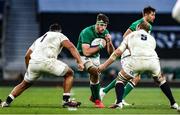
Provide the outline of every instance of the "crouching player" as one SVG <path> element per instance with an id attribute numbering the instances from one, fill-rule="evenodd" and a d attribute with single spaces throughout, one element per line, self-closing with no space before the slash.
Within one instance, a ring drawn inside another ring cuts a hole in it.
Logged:
<path id="1" fill-rule="evenodd" d="M 64 78 L 64 82 L 63 87 L 64 91 L 63 96 L 63 107 L 76 107 L 80 106 L 81 102 L 71 101 L 70 98 L 70 91 L 72 87 L 73 79 L 73 71 L 68 65 L 61 61 L 56 59 L 59 53 L 60 53 L 63 47 L 67 48 L 71 53 L 76 60 L 79 68 L 80 70 L 84 70 L 84 66 L 81 60 L 80 56 L 75 47 L 66 36 L 61 33 L 61 28 L 59 24 L 52 24 L 50 27 L 49 31 L 35 41 L 27 51 L 26 53 L 25 60 L 26 65 L 27 69 L 25 75 L 24 80 L 13 89 L 5 101 L 1 103 L 2 108 L 3 107 L 8 107 L 16 97 L 17 97 L 33 84 L 34 81 L 40 77 L 42 73 L 47 73 L 52 74 L 58 76 L 63 76 Z"/>

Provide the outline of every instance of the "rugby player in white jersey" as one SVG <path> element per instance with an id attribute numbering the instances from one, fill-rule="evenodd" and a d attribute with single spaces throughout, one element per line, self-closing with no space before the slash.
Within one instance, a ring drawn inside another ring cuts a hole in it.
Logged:
<path id="1" fill-rule="evenodd" d="M 59 24 L 56 23 L 51 25 L 48 32 L 47 32 L 42 36 L 37 39 L 30 47 L 27 51 L 25 57 L 25 61 L 27 69 L 24 78 L 24 80 L 13 89 L 5 101 L 1 103 L 2 108 L 3 107 L 8 107 L 14 99 L 20 95 L 28 88 L 32 85 L 34 81 L 38 79 L 43 73 L 46 73 L 58 76 L 60 77 L 60 76 L 64 77 L 63 90 L 64 88 L 63 99 L 63 107 L 76 107 L 80 106 L 81 102 L 71 101 L 70 98 L 70 92 L 72 87 L 73 79 L 73 71 L 68 65 L 61 61 L 57 59 L 57 58 L 61 51 L 63 47 L 67 48 L 71 53 L 76 60 L 79 70 L 83 71 L 84 67 L 81 58 L 75 47 L 65 35 L 61 33 L 61 28 Z M 41 97 L 36 97 L 39 98 Z"/>
<path id="2" fill-rule="evenodd" d="M 101 71 L 105 69 L 115 61 L 118 57 L 122 55 L 123 52 L 128 48 L 130 52 L 130 56 L 127 61 L 126 64 L 122 65 L 122 68 L 118 74 L 115 87 L 116 95 L 117 100 L 115 104 L 111 105 L 110 108 L 123 108 L 122 97 L 123 99 L 124 88 L 124 84 L 135 77 L 140 75 L 143 72 L 147 71 L 151 73 L 154 80 L 159 86 L 168 99 L 169 99 L 171 108 L 176 109 L 178 109 L 178 104 L 176 103 L 174 98 L 171 92 L 171 90 L 164 76 L 162 76 L 161 71 L 159 59 L 157 54 L 155 51 L 156 46 L 156 42 L 153 36 L 152 36 L 148 33 L 149 29 L 149 23 L 144 21 L 138 25 L 138 30 L 131 33 L 125 37 L 120 45 L 112 54 L 109 59 L 99 66 L 99 71 Z"/>

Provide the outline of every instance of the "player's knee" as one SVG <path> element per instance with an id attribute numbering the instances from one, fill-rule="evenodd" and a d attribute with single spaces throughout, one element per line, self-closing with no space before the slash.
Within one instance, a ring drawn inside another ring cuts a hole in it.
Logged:
<path id="1" fill-rule="evenodd" d="M 89 74 L 92 76 L 97 78 L 99 74 L 97 68 L 96 67 L 92 67 L 88 69 Z"/>
<path id="2" fill-rule="evenodd" d="M 135 85 L 139 84 L 138 83 L 141 79 L 140 75 L 138 76 L 137 76 L 130 81 Z"/>
<path id="3" fill-rule="evenodd" d="M 90 75 L 90 82 L 94 84 L 98 83 L 99 81 L 99 74 L 97 68 L 92 66 L 92 67 L 88 69 L 88 71 Z"/>
<path id="4" fill-rule="evenodd" d="M 90 76 L 90 82 L 91 84 L 95 84 L 99 83 L 99 78 L 98 77 Z"/>
<path id="5" fill-rule="evenodd" d="M 153 77 L 153 78 L 155 82 L 156 83 L 160 86 L 166 82 L 166 80 L 164 76 L 162 75 L 158 77 Z"/>
<path id="6" fill-rule="evenodd" d="M 117 78 L 117 82 L 122 82 L 120 83 L 126 84 L 128 80 L 126 77 L 119 72 Z"/>
<path id="7" fill-rule="evenodd" d="M 66 71 L 65 77 L 73 77 L 74 73 L 74 71 L 70 68 L 68 68 L 67 73 Z"/>

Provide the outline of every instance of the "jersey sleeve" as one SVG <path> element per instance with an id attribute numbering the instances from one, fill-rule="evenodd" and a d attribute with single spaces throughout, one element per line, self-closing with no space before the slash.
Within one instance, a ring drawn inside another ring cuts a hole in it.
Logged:
<path id="1" fill-rule="evenodd" d="M 92 36 L 93 35 L 89 34 L 91 33 L 85 30 L 83 30 L 80 36 L 83 44 L 91 44 L 91 41 L 90 40 Z"/>
<path id="2" fill-rule="evenodd" d="M 129 28 L 130 29 L 133 31 L 136 31 L 137 26 L 142 22 L 145 20 L 142 18 L 132 23 Z"/>
<path id="3" fill-rule="evenodd" d="M 60 33 L 59 32 L 58 36 L 61 42 L 65 40 L 69 40 L 64 34 Z"/>
<path id="4" fill-rule="evenodd" d="M 131 24 L 129 28 L 131 31 L 135 31 L 136 29 L 137 24 L 135 22 Z"/>

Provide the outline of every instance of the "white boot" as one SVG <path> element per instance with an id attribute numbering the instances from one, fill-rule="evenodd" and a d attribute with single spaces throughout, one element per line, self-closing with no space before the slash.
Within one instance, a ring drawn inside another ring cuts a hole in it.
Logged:
<path id="1" fill-rule="evenodd" d="M 119 104 L 113 104 L 108 108 L 117 109 L 115 108 L 119 109 L 122 109 L 123 107 L 123 105 L 121 101 Z"/>
<path id="2" fill-rule="evenodd" d="M 100 89 L 99 93 L 101 102 L 103 99 L 106 94 L 107 93 L 103 92 L 103 89 L 105 88 L 100 88 Z"/>
<path id="3" fill-rule="evenodd" d="M 177 103 L 173 103 L 175 104 L 171 105 L 172 110 L 173 109 L 177 109 L 177 111 L 179 107 Z"/>
<path id="4" fill-rule="evenodd" d="M 122 100 L 122 104 L 125 106 L 129 106 L 132 105 L 128 103 L 124 100 Z M 114 103 L 118 102 L 117 101 L 116 99 Z"/>
<path id="5" fill-rule="evenodd" d="M 177 109 L 177 111 L 179 107 L 177 103 L 173 103 L 175 104 L 171 105 L 172 110 L 173 109 Z"/>
<path id="6" fill-rule="evenodd" d="M 132 105 L 128 103 L 124 100 L 122 100 L 122 104 L 125 106 L 129 106 Z"/>
<path id="7" fill-rule="evenodd" d="M 5 103 L 7 102 L 2 102 L 1 105 L 1 107 L 9 107 L 9 104 Z"/>

